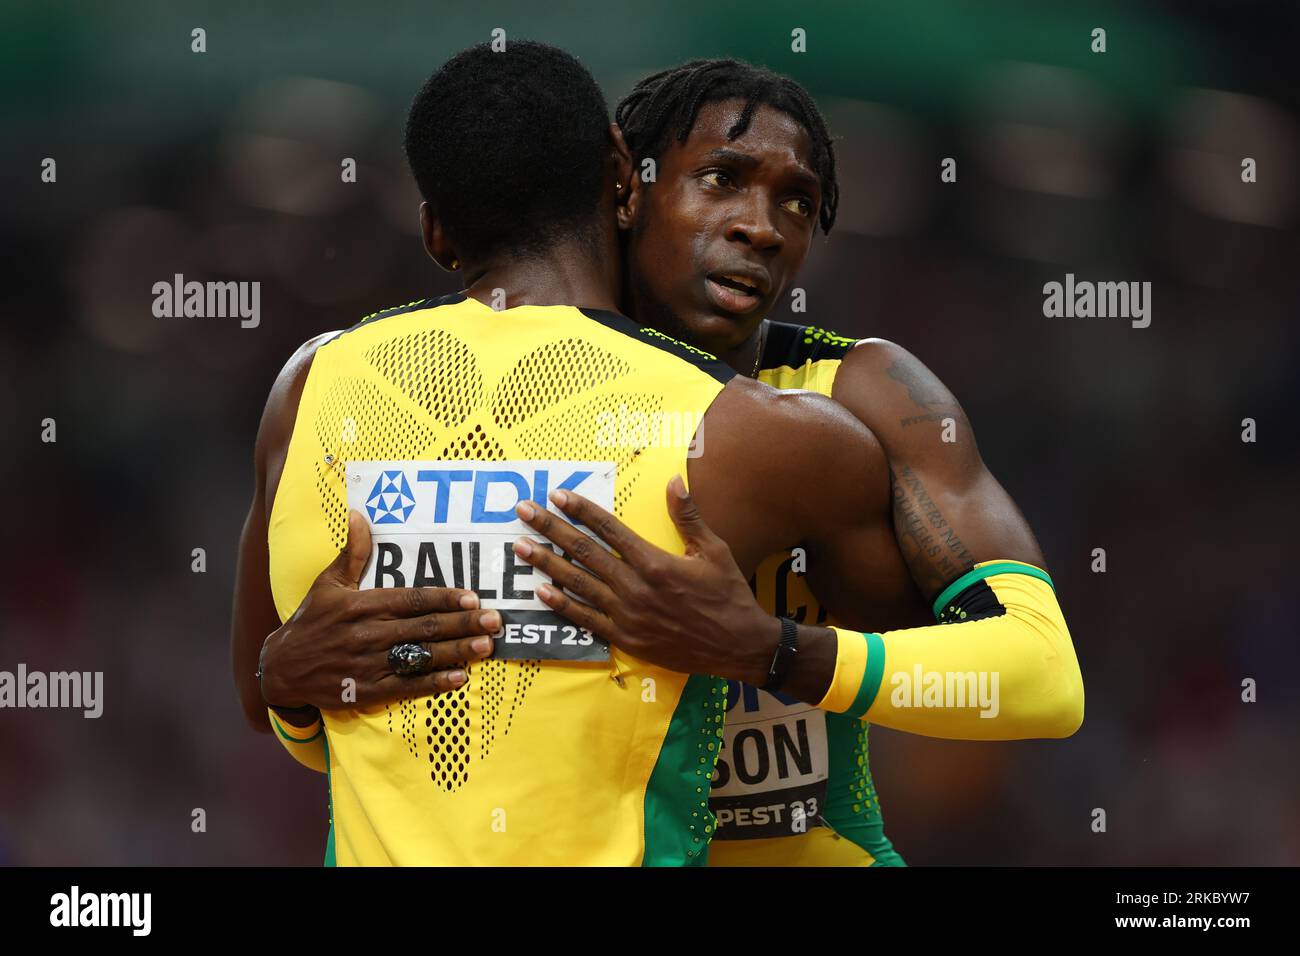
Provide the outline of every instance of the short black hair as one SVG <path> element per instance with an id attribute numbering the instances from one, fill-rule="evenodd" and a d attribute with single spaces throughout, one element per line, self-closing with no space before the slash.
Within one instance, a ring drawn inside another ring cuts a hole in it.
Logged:
<path id="1" fill-rule="evenodd" d="M 767 105 L 792 117 L 804 127 L 812 141 L 814 170 L 821 181 L 822 201 L 819 219 L 824 233 L 828 233 L 834 224 L 839 197 L 833 145 L 822 115 L 805 89 L 791 78 L 735 59 L 700 59 L 646 77 L 616 106 L 615 119 L 637 164 L 648 156 L 658 162 L 674 136 L 678 142 L 685 142 L 695 124 L 700 108 L 707 103 L 736 98 L 746 101 L 741 116 L 728 132 L 728 139 L 735 140 L 748 129 L 757 106 Z"/>
<path id="2" fill-rule="evenodd" d="M 561 49 L 532 41 L 512 40 L 498 53 L 487 42 L 460 52 L 434 73 L 417 94 L 408 114 L 404 143 L 406 156 L 423 198 L 429 202 L 461 257 L 482 258 L 506 248 L 521 254 L 535 252 L 562 238 L 590 235 L 599 206 L 606 161 L 611 149 L 608 109 L 602 91 L 588 70 L 574 57 Z"/>

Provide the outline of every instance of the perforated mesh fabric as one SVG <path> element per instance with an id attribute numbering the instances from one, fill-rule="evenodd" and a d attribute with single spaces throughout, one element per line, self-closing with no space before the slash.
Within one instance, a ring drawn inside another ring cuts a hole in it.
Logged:
<path id="1" fill-rule="evenodd" d="M 880 813 L 879 798 L 870 772 L 868 732 L 869 724 L 861 721 L 861 727 L 856 740 L 853 755 L 853 768 L 847 783 L 854 802 L 853 809 L 854 813 Z"/>
<path id="2" fill-rule="evenodd" d="M 438 460 L 504 460 L 507 456 L 501 445 L 494 439 L 485 434 L 481 425 L 475 425 L 471 430 L 445 445 L 438 456 Z"/>
<path id="3" fill-rule="evenodd" d="M 462 424 L 482 402 L 483 378 L 470 347 L 461 339 L 443 330 L 434 329 L 383 341 L 365 352 L 365 358 L 382 376 L 405 394 L 437 422 L 448 428 Z"/>
<path id="4" fill-rule="evenodd" d="M 347 539 L 347 511 L 344 467 L 348 460 L 409 459 L 427 458 L 436 434 L 433 424 L 412 405 L 403 407 L 384 395 L 374 383 L 359 378 L 339 378 L 332 383 L 321 399 L 315 423 L 315 431 L 323 453 L 316 464 L 321 505 L 325 513 L 335 548 L 342 549 Z"/>
<path id="5" fill-rule="evenodd" d="M 689 825 L 692 847 L 687 850 L 687 857 L 695 858 L 708 845 L 716 826 L 716 820 L 709 807 L 710 783 L 722 744 L 724 731 L 728 681 L 709 677 L 709 696 L 703 700 L 702 706 L 706 714 L 696 742 L 697 754 L 695 805 L 691 812 L 692 821 Z"/>
<path id="6" fill-rule="evenodd" d="M 468 781 L 471 757 L 470 726 L 467 705 L 468 683 L 453 691 L 434 698 L 425 698 L 424 703 L 427 714 L 424 721 L 431 779 L 437 785 L 448 791 L 454 791 Z"/>
<path id="7" fill-rule="evenodd" d="M 495 382 L 491 382 L 465 341 L 443 329 L 428 329 L 381 339 L 362 353 L 374 378 L 334 378 L 320 398 L 314 431 L 321 452 L 315 464 L 316 483 L 333 543 L 342 549 L 347 536 L 346 469 L 350 460 L 509 460 L 513 458 L 614 460 L 619 464 L 616 511 L 625 504 L 636 476 L 625 469 L 638 449 L 602 447 L 591 424 L 601 411 L 621 409 L 649 414 L 663 408 L 659 395 L 605 392 L 587 401 L 582 395 L 629 373 L 625 360 L 593 343 L 571 335 L 529 351 Z M 526 704 L 530 688 L 545 673 L 538 662 L 491 659 L 466 667 L 467 683 L 455 691 L 430 698 L 407 699 L 388 707 L 388 730 L 402 740 L 411 756 L 427 765 L 431 784 L 451 794 L 461 789 L 471 777 L 475 760 L 488 759 Z M 477 717 L 469 702 L 472 693 L 480 704 Z"/>
<path id="8" fill-rule="evenodd" d="M 615 490 L 615 510 L 620 513 L 626 505 L 638 474 L 627 467 L 640 451 L 631 442 L 621 443 L 614 447 L 602 442 L 592 424 L 603 410 L 616 415 L 625 413 L 630 417 L 641 413 L 648 418 L 663 411 L 662 396 L 643 393 L 619 392 L 568 407 L 521 428 L 515 439 L 526 457 L 543 458 L 561 442 L 568 450 L 568 456 L 576 459 L 612 460 L 617 468 Z"/>
<path id="9" fill-rule="evenodd" d="M 607 311 L 523 305 L 499 312 L 462 294 L 383 311 L 317 345 L 267 522 L 270 585 L 277 612 L 286 621 L 345 542 L 348 505 L 365 510 L 386 547 L 383 578 L 368 572 L 365 582 L 416 581 L 449 569 L 448 583 L 473 583 L 489 606 L 507 608 L 497 656 L 463 666 L 469 681 L 453 692 L 426 697 L 428 682 L 396 683 L 405 700 L 325 711 L 335 852 L 340 865 L 629 865 L 678 865 L 702 862 L 715 823 L 705 801 L 720 742 L 721 694 L 708 706 L 710 678 L 673 673 L 617 649 L 591 643 L 528 594 L 542 582 L 521 564 L 496 563 L 502 547 L 479 547 L 523 532 L 505 521 L 510 484 L 523 496 L 559 486 L 585 488 L 656 545 L 673 552 L 683 546 L 665 510 L 664 487 L 687 466 L 692 431 L 734 373 L 726 366 Z M 440 461 L 472 478 L 443 495 L 441 477 L 414 463 Z M 398 509 L 371 472 L 401 471 Z M 389 556 L 401 562 L 389 579 Z"/>
<path id="10" fill-rule="evenodd" d="M 528 355 L 504 378 L 493 397 L 492 408 L 495 423 L 509 430 L 568 398 L 586 390 L 599 383 L 604 383 L 627 374 L 631 367 L 616 356 L 594 345 L 575 338 L 569 338 L 546 344 Z"/>

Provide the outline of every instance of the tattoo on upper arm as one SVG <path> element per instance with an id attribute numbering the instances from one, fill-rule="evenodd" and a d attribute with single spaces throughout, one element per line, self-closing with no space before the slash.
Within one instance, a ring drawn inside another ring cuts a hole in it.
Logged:
<path id="1" fill-rule="evenodd" d="M 934 387 L 933 383 L 927 382 L 915 370 L 902 362 L 895 360 L 887 370 L 887 375 L 897 381 L 906 388 L 913 402 L 923 406 L 945 404 L 952 404 L 947 395 Z"/>
<path id="2" fill-rule="evenodd" d="M 912 425 L 929 423 L 942 422 L 948 419 L 952 419 L 969 428 L 969 422 L 961 413 L 949 412 L 937 412 L 924 415 L 906 417 L 899 420 L 900 426 L 905 428 Z"/>
<path id="3" fill-rule="evenodd" d="M 919 478 L 909 466 L 904 465 L 898 473 L 891 467 L 890 472 L 896 540 L 915 582 L 927 600 L 932 599 L 949 583 L 973 567 L 973 558 L 953 527 L 949 524 Z"/>
<path id="4" fill-rule="evenodd" d="M 949 412 L 934 412 L 900 419 L 899 426 L 906 427 L 917 424 L 938 422 L 951 417 L 969 428 L 969 423 L 961 413 L 959 406 L 951 396 L 934 382 L 919 374 L 916 369 L 900 361 L 894 361 L 887 370 L 887 375 L 905 387 L 912 402 L 920 407 L 947 406 L 955 411 Z"/>

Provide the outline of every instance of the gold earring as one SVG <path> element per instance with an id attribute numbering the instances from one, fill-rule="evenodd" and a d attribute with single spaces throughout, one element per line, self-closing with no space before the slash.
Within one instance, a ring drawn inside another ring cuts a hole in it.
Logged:
<path id="1" fill-rule="evenodd" d="M 616 192 L 621 190 L 622 188 L 622 184 L 617 182 L 616 183 Z"/>
<path id="2" fill-rule="evenodd" d="M 459 259 L 453 259 L 450 265 L 451 271 L 455 271 L 460 268 L 460 264 Z"/>

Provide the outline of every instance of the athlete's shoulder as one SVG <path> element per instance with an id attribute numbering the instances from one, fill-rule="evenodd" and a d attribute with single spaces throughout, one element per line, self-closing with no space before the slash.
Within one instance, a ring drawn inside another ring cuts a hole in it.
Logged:
<path id="1" fill-rule="evenodd" d="M 738 377 L 734 369 L 712 354 L 668 335 L 654 328 L 640 324 L 622 314 L 603 310 L 580 308 L 579 312 L 587 318 L 636 342 L 674 357 L 706 374 L 724 385 Z"/>
<path id="2" fill-rule="evenodd" d="M 769 369 L 782 367 L 799 368 L 809 363 L 840 360 L 854 347 L 858 341 L 820 327 L 811 325 L 799 325 L 769 320 L 762 358 L 762 368 Z"/>
<path id="3" fill-rule="evenodd" d="M 814 463 L 824 458 L 828 451 L 837 448 L 846 455 L 859 450 L 870 456 L 880 455 L 881 447 L 871 430 L 839 402 L 822 393 L 810 390 L 777 388 L 742 376 L 735 376 L 714 401 L 706 420 L 712 419 L 748 455 L 785 458 L 794 461 L 804 458 Z M 710 430 L 710 442 L 720 428 Z"/>
<path id="4" fill-rule="evenodd" d="M 714 490 L 712 501 L 727 501 L 719 507 L 767 516 L 777 546 L 827 530 L 828 516 L 879 516 L 888 500 L 888 467 L 883 448 L 870 429 L 843 406 L 821 392 L 777 388 L 739 376 L 726 385 L 703 416 L 703 454 L 692 465 L 692 482 L 697 471 Z"/>
<path id="5" fill-rule="evenodd" d="M 934 410 L 958 404 L 954 396 L 938 377 L 915 355 L 899 344 L 880 338 L 867 338 L 858 341 L 845 357 L 839 369 L 833 394 L 836 400 L 844 402 L 857 414 L 863 412 L 889 412 L 894 406 L 905 405 Z"/>
<path id="6" fill-rule="evenodd" d="M 291 381 L 304 378 L 310 367 L 319 349 L 339 336 L 346 330 L 337 329 L 313 336 L 301 344 L 290 357 L 277 378 L 277 385 L 283 384 L 286 380 Z"/>
<path id="7" fill-rule="evenodd" d="M 973 428 L 958 399 L 937 375 L 909 350 L 889 340 L 874 338 L 861 340 L 840 366 L 831 395 L 873 431 L 896 466 L 941 463 L 952 475 L 973 476 L 983 469 Z M 942 428 L 945 440 L 934 441 L 934 430 Z"/>
<path id="8" fill-rule="evenodd" d="M 255 448 L 255 460 L 260 474 L 265 461 L 276 452 L 286 447 L 292 432 L 301 396 L 318 350 L 341 334 L 341 329 L 315 335 L 298 347 L 280 370 L 271 387 L 258 431 Z"/>
<path id="9" fill-rule="evenodd" d="M 318 353 L 323 348 L 339 340 L 348 333 L 376 321 L 395 315 L 463 300 L 462 293 L 435 299 L 422 299 L 374 312 L 363 317 L 350 327 L 321 333 L 309 338 L 296 349 L 278 373 L 269 393 L 258 433 L 255 454 L 260 470 L 262 462 L 271 458 L 286 447 L 291 436 L 302 394 Z"/>
<path id="10" fill-rule="evenodd" d="M 400 305 L 378 310 L 363 317 L 353 325 L 335 334 L 336 338 L 395 316 L 447 306 L 453 306 L 464 302 L 468 299 L 464 290 L 439 297 L 419 299 Z"/>
<path id="11" fill-rule="evenodd" d="M 904 347 L 892 341 L 877 337 L 868 337 L 852 341 L 852 345 L 845 351 L 845 359 L 851 362 L 852 367 L 859 368 L 877 367 L 886 369 L 895 363 L 919 363 L 919 359 Z"/>

